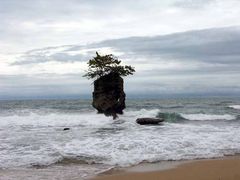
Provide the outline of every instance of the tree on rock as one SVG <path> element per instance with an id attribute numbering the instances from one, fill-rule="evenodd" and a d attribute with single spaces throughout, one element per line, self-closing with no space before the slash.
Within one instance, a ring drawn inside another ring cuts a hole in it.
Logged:
<path id="1" fill-rule="evenodd" d="M 97 53 L 96 51 L 96 57 L 93 57 L 95 58 L 89 60 L 88 64 L 89 68 L 87 72 L 84 76 L 90 79 L 100 78 L 101 77 L 107 75 L 111 73 L 117 74 L 120 76 L 124 76 L 133 75 L 133 74 L 135 71 L 133 67 L 125 65 L 126 66 L 121 66 L 121 60 L 117 60 L 119 59 L 111 54 L 103 56 L 99 55 L 98 51 Z"/>
<path id="2" fill-rule="evenodd" d="M 123 66 L 121 64 L 121 60 L 111 54 L 102 56 L 96 52 L 96 57 L 89 60 L 88 65 L 88 72 L 83 76 L 89 79 L 94 79 L 94 84 L 93 101 L 92 103 L 93 107 L 97 109 L 99 113 L 103 113 L 108 116 L 113 116 L 114 120 L 117 116 L 117 114 L 122 114 L 125 107 L 125 95 L 123 87 L 124 82 L 121 76 L 125 76 L 132 75 L 136 70 L 132 67 L 127 65 Z"/>

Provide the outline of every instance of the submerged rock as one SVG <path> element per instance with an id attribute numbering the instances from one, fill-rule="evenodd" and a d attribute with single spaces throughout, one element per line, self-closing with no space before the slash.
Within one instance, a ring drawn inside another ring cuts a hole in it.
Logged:
<path id="1" fill-rule="evenodd" d="M 135 121 L 139 124 L 142 125 L 146 125 L 151 124 L 156 125 L 164 121 L 164 119 L 162 118 L 139 118 Z"/>
<path id="2" fill-rule="evenodd" d="M 92 103 L 93 107 L 97 109 L 98 113 L 102 113 L 106 115 L 107 116 L 113 116 L 114 120 L 117 116 L 117 114 L 123 114 L 123 110 L 125 107 L 125 94 L 123 88 L 124 81 L 123 80 L 118 74 L 114 73 L 110 73 L 110 74 L 103 76 L 96 80 L 95 79 L 94 83 L 93 102 Z"/>
<path id="3" fill-rule="evenodd" d="M 71 130 L 70 129 L 70 128 L 64 128 L 63 131 Z"/>

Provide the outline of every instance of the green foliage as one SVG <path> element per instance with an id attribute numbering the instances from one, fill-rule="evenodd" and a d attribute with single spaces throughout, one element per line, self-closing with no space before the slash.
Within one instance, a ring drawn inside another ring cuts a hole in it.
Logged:
<path id="1" fill-rule="evenodd" d="M 89 60 L 88 65 L 88 72 L 83 76 L 89 78 L 87 79 L 92 79 L 99 78 L 105 75 L 112 73 L 116 73 L 120 75 L 120 76 L 124 76 L 133 75 L 133 74 L 135 71 L 136 70 L 132 67 L 127 65 L 123 66 L 119 64 L 121 64 L 121 60 L 117 60 L 119 59 L 111 54 L 102 56 L 97 53 L 99 52 L 96 52 L 96 57 L 93 57 L 95 58 Z"/>

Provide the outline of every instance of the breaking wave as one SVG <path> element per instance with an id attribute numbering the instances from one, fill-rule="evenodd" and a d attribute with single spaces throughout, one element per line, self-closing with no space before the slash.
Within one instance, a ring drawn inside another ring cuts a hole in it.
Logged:
<path id="1" fill-rule="evenodd" d="M 142 108 L 129 108 L 115 121 L 110 117 L 106 117 L 89 108 L 85 110 L 72 107 L 70 101 L 68 102 L 69 108 L 65 103 L 59 102 L 57 110 L 47 109 L 41 109 L 13 108 L 7 106 L 4 110 L 0 110 L 0 168 L 22 167 L 35 166 L 47 166 L 55 164 L 61 165 L 74 164 L 82 165 L 88 167 L 97 166 L 101 167 L 105 165 L 108 167 L 124 166 L 128 166 L 144 162 L 154 162 L 168 160 L 193 159 L 199 158 L 218 157 L 240 153 L 240 138 L 239 125 L 240 121 L 228 122 L 230 120 L 235 120 L 240 119 L 237 112 L 225 107 L 229 105 L 215 106 L 203 105 L 197 100 L 194 104 L 187 106 L 186 103 L 177 103 L 165 104 L 166 107 L 161 106 L 162 103 L 146 106 L 141 102 L 134 101 L 137 107 L 144 107 Z M 164 118 L 166 122 L 159 126 L 141 126 L 136 123 L 136 119 L 140 117 L 157 117 L 155 116 Z M 235 105 L 230 108 L 238 108 L 240 105 Z M 62 131 L 66 127 L 70 129 L 67 131 Z M 239 104 L 239 102 L 233 102 L 230 104 Z M 82 104 L 85 109 L 86 104 Z M 184 108 L 178 104 L 183 104 Z M 63 109 L 67 106 L 67 110 Z M 216 103 L 214 100 L 212 104 Z"/>
<path id="2" fill-rule="evenodd" d="M 157 117 L 159 118 L 163 118 L 168 122 L 175 122 L 183 120 L 198 121 L 205 121 L 222 120 L 235 120 L 236 118 L 236 116 L 228 114 L 219 115 L 213 114 L 205 114 L 201 113 L 195 114 L 187 114 L 169 113 L 158 113 Z"/>
<path id="3" fill-rule="evenodd" d="M 181 114 L 182 117 L 189 120 L 202 121 L 220 120 L 235 120 L 236 118 L 235 116 L 227 114 L 222 115 L 208 114 Z"/>
<path id="4" fill-rule="evenodd" d="M 186 119 L 179 114 L 177 113 L 163 113 L 159 112 L 156 117 L 159 118 L 163 118 L 165 121 L 170 122 L 176 122 L 182 120 L 188 120 Z"/>
<path id="5" fill-rule="evenodd" d="M 236 109 L 236 110 L 240 110 L 240 105 L 232 105 L 230 106 L 229 107 L 229 108 Z"/>

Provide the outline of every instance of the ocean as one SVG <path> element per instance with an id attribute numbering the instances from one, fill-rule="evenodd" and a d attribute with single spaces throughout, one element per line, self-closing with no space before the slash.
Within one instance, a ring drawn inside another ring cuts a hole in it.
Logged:
<path id="1" fill-rule="evenodd" d="M 125 102 L 127 106 L 123 115 L 120 115 L 118 119 L 114 120 L 110 117 L 106 117 L 102 114 L 97 114 L 96 110 L 91 107 L 91 100 L 24 100 L 0 101 L 0 175 L 0 179 L 20 179 L 20 176 L 14 176 L 14 173 L 4 173 L 19 169 L 22 171 L 33 170 L 37 176 L 33 177 L 28 176 L 22 179 L 44 179 L 38 171 L 43 171 L 45 169 L 54 170 L 58 169 L 58 174 L 50 179 L 62 177 L 68 173 L 79 178 L 86 178 L 113 168 L 120 167 L 129 167 L 143 162 L 152 163 L 166 161 L 199 159 L 202 158 L 212 158 L 233 155 L 240 153 L 240 98 L 180 98 L 176 99 L 129 99 Z M 150 126 L 143 126 L 139 125 L 135 122 L 138 117 L 164 117 L 165 122 L 160 125 Z M 65 132 L 63 128 L 71 128 Z"/>

